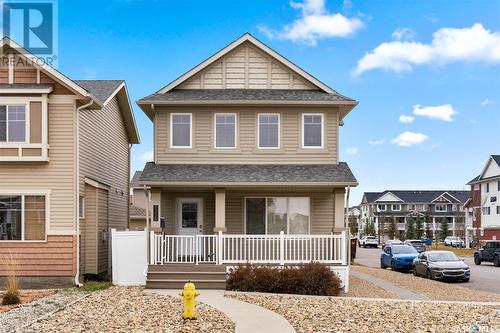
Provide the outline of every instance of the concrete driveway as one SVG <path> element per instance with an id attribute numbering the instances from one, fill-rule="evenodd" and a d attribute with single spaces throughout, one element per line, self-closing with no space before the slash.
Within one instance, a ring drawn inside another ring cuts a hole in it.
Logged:
<path id="1" fill-rule="evenodd" d="M 483 263 L 478 266 L 473 263 L 473 257 L 466 257 L 465 261 L 471 270 L 471 277 L 469 283 L 457 282 L 449 282 L 452 283 L 456 283 L 464 287 L 500 294 L 500 283 L 497 282 L 500 280 L 500 267 L 494 267 L 492 263 Z M 371 248 L 366 249 L 358 247 L 355 262 L 356 262 L 369 267 L 380 267 L 380 255 L 381 249 Z M 396 272 L 398 274 L 402 273 Z"/>

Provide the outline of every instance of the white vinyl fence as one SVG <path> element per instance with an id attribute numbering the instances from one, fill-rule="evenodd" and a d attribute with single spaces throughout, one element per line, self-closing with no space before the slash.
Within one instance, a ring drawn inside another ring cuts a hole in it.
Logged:
<path id="1" fill-rule="evenodd" d="M 147 256 L 147 237 L 148 235 L 146 231 L 118 231 L 112 228 L 111 233 L 112 261 L 112 281 L 114 285 L 130 286 L 131 285 L 145 285 L 146 281 L 146 275 L 148 263 Z"/>

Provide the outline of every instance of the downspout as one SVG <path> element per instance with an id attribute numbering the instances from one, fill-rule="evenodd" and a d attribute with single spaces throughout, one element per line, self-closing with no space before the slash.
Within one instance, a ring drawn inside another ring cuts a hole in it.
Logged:
<path id="1" fill-rule="evenodd" d="M 90 102 L 81 106 L 76 109 L 76 154 L 75 158 L 76 170 L 76 224 L 75 230 L 76 238 L 76 272 L 74 280 L 75 285 L 78 287 L 84 286 L 79 282 L 80 268 L 80 220 L 79 215 L 80 207 L 80 203 L 79 199 L 80 195 L 80 159 L 79 155 L 80 149 L 80 129 L 79 112 L 84 109 L 92 105 L 94 102 L 91 98 Z"/>

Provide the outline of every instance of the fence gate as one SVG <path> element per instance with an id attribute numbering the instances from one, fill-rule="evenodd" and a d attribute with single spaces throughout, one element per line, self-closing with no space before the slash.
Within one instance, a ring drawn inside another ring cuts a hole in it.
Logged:
<path id="1" fill-rule="evenodd" d="M 148 265 L 147 250 L 147 239 L 148 235 L 146 231 L 118 231 L 112 228 L 111 232 L 112 258 L 112 281 L 114 285 L 130 286 L 133 285 L 145 285 L 146 281 L 146 274 Z"/>

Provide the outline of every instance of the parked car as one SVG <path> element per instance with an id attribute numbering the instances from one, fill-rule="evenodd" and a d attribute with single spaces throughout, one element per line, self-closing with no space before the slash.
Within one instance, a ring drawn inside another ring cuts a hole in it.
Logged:
<path id="1" fill-rule="evenodd" d="M 447 236 L 444 241 L 444 245 L 447 246 L 453 246 L 454 241 L 456 243 L 460 241 L 460 238 L 456 236 Z"/>
<path id="2" fill-rule="evenodd" d="M 452 240 L 452 247 L 460 248 L 464 248 L 465 246 L 465 242 L 460 237 L 456 237 L 456 238 Z"/>
<path id="3" fill-rule="evenodd" d="M 478 251 L 474 253 L 474 264 L 479 265 L 484 261 L 493 262 L 494 266 L 500 267 L 500 241 L 496 240 L 494 241 L 487 241 L 483 247 Z"/>
<path id="4" fill-rule="evenodd" d="M 413 274 L 416 276 L 424 276 L 430 279 L 445 280 L 461 280 L 465 282 L 468 282 L 470 278 L 470 268 L 458 257 L 452 251 L 427 251 L 419 254 L 414 261 L 413 270 Z"/>
<path id="5" fill-rule="evenodd" d="M 387 267 L 391 267 L 391 269 L 395 271 L 402 270 L 407 270 L 412 269 L 413 265 L 413 260 L 417 257 L 418 253 L 416 249 L 413 246 L 405 244 L 389 244 L 391 245 L 386 245 L 381 253 L 380 262 L 381 268 L 384 269 Z"/>
<path id="6" fill-rule="evenodd" d="M 377 248 L 378 246 L 378 241 L 376 236 L 366 236 L 362 238 L 361 239 L 359 243 L 360 247 L 362 247 L 367 248 L 365 247 Z"/>
<path id="7" fill-rule="evenodd" d="M 405 240 L 404 243 L 405 244 L 413 246 L 419 253 L 422 252 L 423 252 L 426 250 L 426 246 L 422 240 Z"/>
<path id="8" fill-rule="evenodd" d="M 384 246 L 394 244 L 402 244 L 404 243 L 400 240 L 398 239 L 393 239 L 391 240 L 387 240 L 384 242 Z"/>

